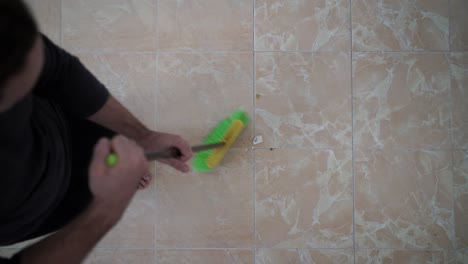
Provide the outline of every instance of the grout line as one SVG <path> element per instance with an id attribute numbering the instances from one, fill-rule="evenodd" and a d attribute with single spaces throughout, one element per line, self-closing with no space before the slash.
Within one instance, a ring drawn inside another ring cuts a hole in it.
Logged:
<path id="1" fill-rule="evenodd" d="M 251 149 L 257 149 L 274 150 L 289 149 L 302 150 L 300 149 L 307 150 L 351 150 L 351 148 L 337 148 L 319 147 L 254 147 Z"/>
<path id="2" fill-rule="evenodd" d="M 155 249 L 158 250 L 191 250 L 195 251 L 206 250 L 244 250 L 251 251 L 252 249 L 251 247 L 243 248 L 212 248 L 208 247 L 206 248 L 200 247 L 202 248 L 179 247 L 162 247 L 160 248 Z"/>
<path id="3" fill-rule="evenodd" d="M 422 248 L 422 249 L 411 248 L 407 249 L 405 248 L 359 248 L 355 250 L 358 251 L 362 251 L 381 250 L 386 250 L 401 251 L 420 252 L 443 252 L 458 251 L 455 249 L 426 249 Z"/>
<path id="4" fill-rule="evenodd" d="M 448 38 L 449 54 L 448 52 L 449 60 L 449 79 L 450 113 L 450 125 L 451 147 L 454 148 L 455 146 L 453 134 L 453 113 L 455 109 L 455 105 L 454 100 L 455 102 L 452 92 L 452 56 L 451 31 L 451 0 L 448 0 L 448 4 L 449 12 L 448 17 L 449 21 L 448 26 Z M 454 240 L 452 246 L 457 250 L 458 244 L 456 239 L 455 228 L 456 223 L 455 216 L 456 199 L 455 192 L 455 163 L 454 150 L 450 154 L 451 158 L 452 190 L 452 216 L 453 238 Z"/>
<path id="5" fill-rule="evenodd" d="M 176 51 L 163 51 L 159 50 L 155 51 L 140 51 L 118 50 L 83 50 L 79 49 L 75 50 L 71 49 L 69 51 L 75 54 L 113 54 L 117 53 L 122 54 L 152 54 L 156 53 L 165 54 L 252 54 L 252 51 L 224 51 L 211 50 L 201 51 L 197 50 L 191 51 L 184 50 Z M 446 54 L 452 51 L 389 51 L 353 51 L 353 53 L 362 54 L 384 54 L 388 53 L 393 54 Z M 299 53 L 313 54 L 326 53 L 351 53 L 351 51 L 339 50 L 334 51 L 330 50 L 310 51 L 284 51 L 274 50 L 272 51 L 253 51 L 255 53 L 281 53 L 285 54 L 292 53 L 290 54 Z M 458 52 L 461 53 L 468 53 L 468 51 L 464 52 Z"/>
<path id="6" fill-rule="evenodd" d="M 323 53 L 331 53 L 344 52 L 348 53 L 351 51 L 349 50 L 256 50 L 256 52 L 261 53 Z"/>
<path id="7" fill-rule="evenodd" d="M 351 52 L 362 53 L 400 53 L 404 54 L 413 53 L 446 53 L 450 51 L 448 50 L 402 50 L 396 51 L 398 50 L 391 51 L 393 50 L 375 50 L 373 51 L 359 50 L 357 51 L 353 51 Z"/>
<path id="8" fill-rule="evenodd" d="M 93 248 L 95 250 L 154 250 L 154 247 L 121 247 L 123 246 L 115 247 L 98 246 Z"/>
<path id="9" fill-rule="evenodd" d="M 442 54 L 450 52 L 450 51 L 446 50 L 448 51 L 352 51 L 353 53 L 364 54 L 404 54 L 402 55 L 409 54 Z"/>
<path id="10" fill-rule="evenodd" d="M 451 52 L 448 50 L 444 50 L 446 51 L 440 50 L 441 51 L 429 50 L 417 50 L 399 51 L 383 50 L 367 51 L 363 50 L 363 51 L 341 50 L 259 50 L 255 52 L 262 53 L 323 53 L 331 53 L 344 52 L 348 53 L 352 52 L 359 53 L 400 53 L 404 54 L 419 53 L 444 53 Z M 352 47 L 352 42 L 351 45 Z"/>
<path id="11" fill-rule="evenodd" d="M 361 150 L 368 151 L 372 150 L 385 152 L 398 151 L 452 151 L 461 150 L 465 150 L 467 149 L 447 148 L 416 148 L 396 147 L 381 148 L 363 147 L 356 147 L 355 145 L 354 150 Z M 331 148 L 328 150 L 341 150 L 339 149 L 335 149 Z"/>
<path id="12" fill-rule="evenodd" d="M 279 248 L 271 247 L 258 247 L 258 249 L 276 250 L 327 250 L 331 251 L 344 250 L 352 250 L 352 248 L 316 248 L 298 247 L 277 247 Z"/>
<path id="13" fill-rule="evenodd" d="M 252 70 L 252 93 L 253 109 L 252 116 L 253 132 L 254 138 L 256 135 L 256 113 L 255 115 L 256 109 L 256 46 L 255 42 L 256 28 L 256 0 L 253 0 L 253 11 L 252 9 L 253 17 L 253 39 L 252 37 L 253 45 L 253 50 L 252 55 L 253 53 L 252 61 L 253 59 Z M 256 167 L 256 148 L 253 148 L 253 215 L 253 241 L 253 264 L 257 263 L 256 262 L 257 243 L 256 240 L 256 222 L 257 224 L 256 217 L 256 176 L 257 172 Z"/>
<path id="14" fill-rule="evenodd" d="M 454 148 L 455 144 L 454 145 L 453 130 L 453 113 L 455 109 L 454 98 L 453 99 L 452 88 L 452 58 L 451 39 L 451 26 L 450 28 L 451 20 L 451 2 L 452 1 L 448 0 L 449 4 L 449 23 L 448 27 L 449 49 L 449 84 L 450 106 L 450 122 L 451 142 L 451 147 Z"/>
<path id="15" fill-rule="evenodd" d="M 455 227 L 456 224 L 455 217 L 456 198 L 455 193 L 455 180 L 454 182 L 455 176 L 455 159 L 454 152 L 451 152 L 450 154 L 451 160 L 451 164 L 452 184 L 452 215 L 453 241 L 451 242 L 455 243 L 451 245 L 456 249 L 458 248 L 458 243 L 456 238 Z"/>
<path id="16" fill-rule="evenodd" d="M 68 50 L 74 54 L 85 54 L 89 55 L 114 54 L 147 54 L 145 55 L 157 54 L 157 52 L 155 51 L 123 51 L 115 50 L 117 51 L 99 50 Z"/>
<path id="17" fill-rule="evenodd" d="M 451 34 L 451 22 L 452 18 L 451 13 L 451 0 L 448 0 L 448 10 L 449 8 L 448 17 L 449 22 L 448 25 L 448 40 L 449 52 L 452 52 Z"/>
<path id="18" fill-rule="evenodd" d="M 252 51 L 160 51 L 162 50 L 154 51 L 141 51 L 119 50 L 68 50 L 74 54 L 153 54 L 157 53 L 162 54 L 220 54 L 252 54 Z M 353 51 L 353 53 L 362 54 L 414 54 L 445 54 L 450 53 L 450 51 L 432 52 L 422 51 L 418 52 L 412 51 Z M 325 51 L 320 51 L 253 51 L 253 53 L 283 53 L 287 54 L 302 53 L 309 54 L 332 53 L 350 53 L 350 51 Z M 458 52 L 461 53 L 468 53 L 468 52 Z"/>
<path id="19" fill-rule="evenodd" d="M 404 251 L 416 251 L 433 252 L 437 252 L 452 251 L 456 251 L 456 249 L 447 249 L 449 248 L 441 249 L 434 249 L 428 248 L 430 249 L 424 248 L 357 248 L 356 250 L 360 251 L 360 250 L 364 251 L 365 250 L 385 250 Z"/>
<path id="20" fill-rule="evenodd" d="M 250 251 L 253 249 L 250 247 L 242 248 L 235 248 L 237 247 L 229 248 L 213 248 L 209 247 L 205 248 L 201 247 L 192 247 L 194 248 L 186 247 L 161 247 L 157 248 L 149 247 L 111 247 L 99 246 L 94 249 L 101 250 L 162 250 L 191 250 L 195 251 L 206 250 L 243 250 Z M 442 249 L 413 248 L 412 248 L 356 248 L 356 250 L 387 250 L 410 251 L 428 251 L 432 252 L 445 251 L 456 251 L 461 249 L 450 249 L 446 248 Z M 339 250 L 352 250 L 352 248 L 333 248 L 295 247 L 256 247 L 256 249 L 284 250 L 299 250 L 297 249 L 306 250 L 328 250 L 332 251 Z M 0 249 L 21 249 L 21 247 L 16 247 L 7 246 L 3 247 L 0 247 Z"/>
<path id="21" fill-rule="evenodd" d="M 159 50 L 158 52 L 166 54 L 211 54 L 215 53 L 228 54 L 250 54 L 253 52 L 248 50 L 240 51 L 242 50 L 237 51 L 221 50 Z"/>
<path id="22" fill-rule="evenodd" d="M 253 153 L 253 215 L 254 224 L 253 227 L 253 251 L 254 263 L 256 262 L 255 259 L 256 252 L 257 248 L 256 233 L 256 222 L 257 224 L 256 215 L 256 176 L 257 172 L 256 167 L 256 151 L 254 148 Z"/>
<path id="23" fill-rule="evenodd" d="M 351 55 L 354 51 L 353 50 L 353 30 L 352 17 L 352 4 L 353 0 L 349 0 L 349 18 L 350 40 L 350 49 Z"/>
<path id="24" fill-rule="evenodd" d="M 249 149 L 256 150 L 302 150 L 323 151 L 345 151 L 349 150 L 378 151 L 386 152 L 399 151 L 464 151 L 468 150 L 467 148 L 418 148 L 396 147 L 379 148 L 371 147 L 357 147 L 355 146 L 350 148 L 330 148 L 324 147 L 326 148 L 308 147 L 271 147 L 273 148 L 265 147 L 241 148 L 232 148 L 229 150 L 251 150 Z"/>
<path id="25" fill-rule="evenodd" d="M 355 227 L 355 199 L 356 195 L 355 186 L 355 158 L 354 139 L 355 135 L 354 126 L 354 105 L 353 78 L 354 80 L 353 71 L 353 41 L 352 18 L 352 0 L 349 0 L 349 8 L 350 38 L 350 72 L 351 76 L 350 80 L 351 80 L 350 86 L 351 90 L 351 121 L 352 135 L 351 139 L 352 171 L 352 194 L 353 198 L 352 205 L 353 203 L 352 220 L 352 227 L 353 249 L 353 263 L 356 264 L 356 250 Z"/>
<path id="26" fill-rule="evenodd" d="M 253 51 L 255 54 L 256 50 L 256 42 L 255 44 L 256 36 L 256 0 L 253 0 L 253 8 L 252 12 L 253 16 L 253 31 L 252 29 L 253 35 L 253 39 L 252 37 L 253 45 Z"/>
<path id="27" fill-rule="evenodd" d="M 96 249 L 101 250 L 114 250 L 118 249 L 127 250 L 181 250 L 193 251 L 212 250 L 241 250 L 250 251 L 253 249 L 250 247 L 243 248 L 239 248 L 233 247 L 234 248 L 229 248 L 195 247 L 192 248 L 188 247 L 162 247 L 158 248 L 144 247 L 96 247 Z M 432 252 L 451 251 L 456 251 L 461 249 L 437 249 L 415 248 L 355 248 L 359 251 L 370 250 L 387 250 L 410 251 L 428 251 Z M 256 249 L 282 250 L 322 250 L 326 251 L 349 250 L 353 250 L 353 248 L 317 248 L 309 247 L 311 248 L 303 247 L 256 247 Z M 18 249 L 20 248 L 6 247 L 1 247 L 1 249 Z"/>
<path id="28" fill-rule="evenodd" d="M 155 18 L 156 16 L 155 23 L 155 47 L 156 45 L 155 50 L 158 51 L 159 47 L 158 39 L 159 25 L 159 0 L 153 0 L 155 5 Z"/>

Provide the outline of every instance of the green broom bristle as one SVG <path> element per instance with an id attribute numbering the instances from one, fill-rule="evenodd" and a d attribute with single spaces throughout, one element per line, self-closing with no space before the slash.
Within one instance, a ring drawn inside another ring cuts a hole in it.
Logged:
<path id="1" fill-rule="evenodd" d="M 243 125 L 247 125 L 249 121 L 248 115 L 242 110 L 239 110 L 233 113 L 231 117 L 223 120 L 219 123 L 217 125 L 205 138 L 203 142 L 205 144 L 217 143 L 222 141 L 225 135 L 228 131 L 231 125 L 234 120 L 239 120 L 245 124 Z M 193 160 L 193 168 L 197 171 L 210 171 L 211 169 L 206 165 L 206 161 L 212 154 L 214 150 L 206 150 L 208 151 L 203 151 L 196 154 Z"/>

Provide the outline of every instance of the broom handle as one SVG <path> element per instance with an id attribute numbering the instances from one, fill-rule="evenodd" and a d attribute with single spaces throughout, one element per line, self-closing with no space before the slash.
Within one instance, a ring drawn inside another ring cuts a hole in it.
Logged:
<path id="1" fill-rule="evenodd" d="M 150 152 L 145 153 L 146 158 L 149 160 L 165 159 L 174 158 L 180 157 L 182 155 L 178 149 L 174 147 L 163 150 L 162 150 Z M 221 143 L 217 143 L 204 145 L 193 146 L 192 149 L 193 152 L 199 152 L 217 148 L 222 147 L 226 144 L 223 142 L 219 142 Z"/>

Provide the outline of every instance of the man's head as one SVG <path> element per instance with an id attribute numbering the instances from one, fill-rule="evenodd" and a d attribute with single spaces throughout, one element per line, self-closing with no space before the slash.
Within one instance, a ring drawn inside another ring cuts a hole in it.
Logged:
<path id="1" fill-rule="evenodd" d="M 25 4 L 20 0 L 0 0 L 0 34 L 1 38 L 0 45 L 0 113 L 8 110 L 32 90 L 41 72 L 43 63 L 43 55 L 42 42 L 39 36 L 37 26 L 30 12 Z"/>

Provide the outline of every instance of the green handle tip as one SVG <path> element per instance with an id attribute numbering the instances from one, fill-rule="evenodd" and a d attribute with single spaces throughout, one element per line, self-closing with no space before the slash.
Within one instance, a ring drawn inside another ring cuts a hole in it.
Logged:
<path id="1" fill-rule="evenodd" d="M 108 155 L 106 159 L 106 163 L 109 167 L 113 167 L 117 165 L 118 161 L 118 156 L 114 153 L 112 153 Z"/>

